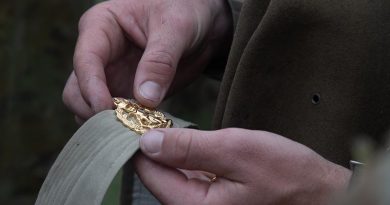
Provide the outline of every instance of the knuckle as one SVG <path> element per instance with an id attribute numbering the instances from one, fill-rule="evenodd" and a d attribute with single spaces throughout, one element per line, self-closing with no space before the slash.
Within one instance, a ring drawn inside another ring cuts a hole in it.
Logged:
<path id="1" fill-rule="evenodd" d="M 69 104 L 70 100 L 72 97 L 70 89 L 69 90 L 68 86 L 66 86 L 63 91 L 62 94 L 62 100 L 65 106 L 68 107 L 69 107 Z"/>
<path id="2" fill-rule="evenodd" d="M 77 50 L 76 48 L 76 50 L 73 57 L 73 66 L 76 73 L 76 74 L 81 70 L 88 68 L 92 68 L 97 66 L 100 62 L 105 63 L 105 59 L 101 58 L 98 53 L 92 51 L 86 52 L 82 52 L 81 50 Z"/>
<path id="3" fill-rule="evenodd" d="M 222 137 L 226 139 L 226 137 L 234 135 L 233 136 L 237 133 L 237 128 L 223 128 L 225 129 L 221 129 L 216 132 L 216 136 L 218 137 Z"/>
<path id="4" fill-rule="evenodd" d="M 85 25 L 87 25 L 87 24 L 89 20 L 90 19 L 95 15 L 97 14 L 95 13 L 99 13 L 95 10 L 98 10 L 98 5 L 96 5 L 92 7 L 83 13 L 80 18 L 78 24 L 78 30 L 81 31 L 82 31 Z"/>
<path id="5" fill-rule="evenodd" d="M 84 81 L 83 83 L 80 83 L 81 89 L 86 89 L 86 92 L 89 98 L 93 96 L 92 95 L 95 97 L 101 97 L 102 93 L 95 92 L 97 93 L 94 94 L 95 90 L 96 92 L 97 86 L 101 83 L 106 84 L 106 83 L 105 79 L 100 76 L 96 74 L 89 74 L 85 76 Z M 102 103 L 104 102 L 99 101 L 96 103 Z M 81 88 L 82 87 L 84 88 Z"/>
<path id="6" fill-rule="evenodd" d="M 86 20 L 88 17 L 89 14 L 90 16 L 89 11 L 88 9 L 84 14 L 82 14 L 78 22 L 78 30 L 81 31 L 83 30 Z"/>
<path id="7" fill-rule="evenodd" d="M 81 71 L 93 66 L 93 61 L 87 58 L 82 54 L 77 54 L 75 53 L 73 60 L 73 64 L 74 70 L 76 74 L 80 74 Z"/>
<path id="8" fill-rule="evenodd" d="M 86 11 L 81 16 L 79 20 L 78 27 L 79 31 L 82 31 L 85 26 L 86 25 L 97 19 L 98 16 L 104 14 L 107 9 L 110 5 L 110 2 L 106 1 L 108 2 L 102 2 L 97 4 L 90 8 Z"/>
<path id="9" fill-rule="evenodd" d="M 236 153 L 233 155 L 242 156 L 247 156 L 247 153 L 251 151 L 253 148 L 253 144 L 251 139 L 250 141 L 247 135 L 249 134 L 243 129 L 235 128 L 226 128 L 224 129 L 218 130 L 216 134 L 216 137 L 220 138 L 221 146 L 225 153 L 228 155 L 232 153 Z"/>
<path id="10" fill-rule="evenodd" d="M 83 59 L 82 55 L 76 50 L 73 56 L 73 68 L 76 70 L 78 68 L 81 61 L 81 59 Z"/>
<path id="11" fill-rule="evenodd" d="M 172 79 L 176 72 L 176 62 L 173 57 L 172 54 L 166 51 L 154 51 L 149 53 L 145 56 L 143 60 L 144 66 L 147 70 L 148 75 L 160 81 L 166 82 Z"/>
<path id="12" fill-rule="evenodd" d="M 72 102 L 72 99 L 75 99 L 77 96 L 74 86 L 72 86 L 72 84 L 74 80 L 73 77 L 75 77 L 71 75 L 66 84 L 64 89 L 62 93 L 62 100 L 66 107 L 67 106 L 69 108 Z"/>
<path id="13" fill-rule="evenodd" d="M 87 59 L 84 54 L 83 54 L 79 52 L 75 52 L 74 56 L 73 57 L 73 66 L 76 72 L 81 68 L 86 67 L 90 67 L 88 66 L 92 65 L 92 61 Z"/>
<path id="14" fill-rule="evenodd" d="M 171 54 L 172 53 L 165 50 L 160 50 L 156 51 L 152 51 L 146 54 L 145 57 L 144 61 L 148 63 L 155 64 L 155 66 L 162 67 L 170 70 L 174 70 L 176 64 L 173 55 Z"/>
<path id="15" fill-rule="evenodd" d="M 175 26 L 178 32 L 185 34 L 191 33 L 196 27 L 193 18 L 189 17 L 191 16 L 185 16 L 187 15 L 181 16 L 175 15 L 171 17 L 170 17 L 172 22 Z"/>
<path id="16" fill-rule="evenodd" d="M 173 154 L 176 162 L 178 164 L 187 164 L 190 160 L 191 152 L 193 144 L 193 138 L 192 134 L 188 134 L 188 132 L 180 131 L 175 135 L 175 143 L 174 141 L 175 146 Z"/>

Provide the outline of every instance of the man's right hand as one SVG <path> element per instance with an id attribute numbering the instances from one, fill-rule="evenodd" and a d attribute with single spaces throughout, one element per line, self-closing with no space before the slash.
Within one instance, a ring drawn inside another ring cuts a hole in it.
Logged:
<path id="1" fill-rule="evenodd" d="M 133 96 L 141 103 L 150 107 L 156 107 L 165 96 L 170 87 L 179 87 L 189 83 L 200 74 L 214 54 L 230 40 L 231 30 L 231 18 L 225 0 L 165 0 L 161 1 L 147 0 L 112 0 L 95 5 L 83 15 L 79 23 L 79 35 L 74 55 L 74 70 L 70 76 L 63 92 L 63 99 L 68 108 L 75 114 L 78 121 L 86 120 L 94 114 L 103 110 L 112 108 L 111 96 L 129 97 Z"/>

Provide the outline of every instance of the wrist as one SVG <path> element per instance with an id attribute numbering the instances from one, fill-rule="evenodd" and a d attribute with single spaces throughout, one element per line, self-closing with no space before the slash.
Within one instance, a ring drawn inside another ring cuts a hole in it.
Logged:
<path id="1" fill-rule="evenodd" d="M 303 204 L 324 205 L 328 204 L 336 197 L 347 190 L 349 185 L 349 181 L 351 177 L 351 172 L 350 170 L 326 160 L 320 156 L 316 155 L 315 157 L 311 157 L 311 159 L 307 160 L 305 175 L 306 176 L 304 180 L 298 181 L 299 185 L 295 186 L 297 189 L 294 193 L 296 197 L 294 197 L 294 204 Z"/>
<path id="2" fill-rule="evenodd" d="M 325 184 L 329 185 L 328 186 L 328 190 L 332 193 L 336 193 L 343 192 L 348 190 L 350 180 L 352 176 L 352 172 L 348 169 L 339 165 L 329 162 L 327 163 L 331 164 L 327 166 L 329 166 L 329 170 L 327 175 L 328 176 L 324 178 Z"/>
<path id="3" fill-rule="evenodd" d="M 319 189 L 317 199 L 313 199 L 312 204 L 319 204 L 314 201 L 318 200 L 323 204 L 327 204 L 331 201 L 336 197 L 348 190 L 350 179 L 353 173 L 349 169 L 325 160 L 325 164 L 323 168 L 323 175 L 319 177 Z"/>

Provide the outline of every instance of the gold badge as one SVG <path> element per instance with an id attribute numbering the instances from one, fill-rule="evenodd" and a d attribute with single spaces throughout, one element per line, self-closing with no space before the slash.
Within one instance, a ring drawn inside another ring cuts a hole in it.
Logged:
<path id="1" fill-rule="evenodd" d="M 133 131 L 141 135 L 151 129 L 158 128 L 169 128 L 173 126 L 172 120 L 166 118 L 164 114 L 154 109 L 143 106 L 138 103 L 132 99 L 130 100 L 122 98 L 113 98 L 114 103 L 116 106 L 115 112 L 118 119 L 127 127 Z"/>

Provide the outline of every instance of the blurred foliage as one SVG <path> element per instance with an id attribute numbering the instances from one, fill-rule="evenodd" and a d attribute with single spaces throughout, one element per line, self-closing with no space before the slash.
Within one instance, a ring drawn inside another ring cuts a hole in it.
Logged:
<path id="1" fill-rule="evenodd" d="M 72 66 L 72 53 L 77 33 L 77 23 L 79 16 L 92 2 L 51 0 L 35 1 L 30 0 L 18 1 L 4 1 L 0 1 L 0 60 L 1 64 L 0 87 L 0 128 L 1 132 L 0 145 L 0 201 L 5 204 L 32 204 L 50 165 L 60 149 L 74 131 L 76 127 L 72 116 L 64 107 L 61 101 L 61 91 Z"/>
<path id="2" fill-rule="evenodd" d="M 72 115 L 64 106 L 61 99 L 62 90 L 67 78 L 71 71 L 73 50 L 77 36 L 77 26 L 78 20 L 84 11 L 99 1 L 86 0 L 82 1 L 46 0 L 37 1 L 31 0 L 1 0 L 0 5 L 0 120 L 0 203 L 9 205 L 16 204 L 20 205 L 33 203 L 45 176 L 58 153 L 77 128 Z M 181 117 L 199 123 L 204 128 L 210 128 L 210 121 L 216 97 L 218 83 L 201 79 L 195 85 L 191 86 L 176 97 L 172 98 L 165 103 L 164 108 Z M 118 180 L 115 187 L 110 189 L 109 196 L 117 196 Z M 199 102 L 193 98 L 204 100 Z"/>
<path id="3" fill-rule="evenodd" d="M 351 150 L 352 157 L 355 161 L 364 162 L 368 162 L 376 155 L 376 151 L 374 151 L 381 147 L 368 136 L 357 136 L 352 145 L 352 152 Z"/>
<path id="4" fill-rule="evenodd" d="M 352 180 L 353 184 L 348 193 L 343 196 L 341 200 L 336 205 L 386 205 L 390 204 L 390 153 L 383 152 L 377 155 L 374 161 L 373 159 L 356 173 Z"/>

